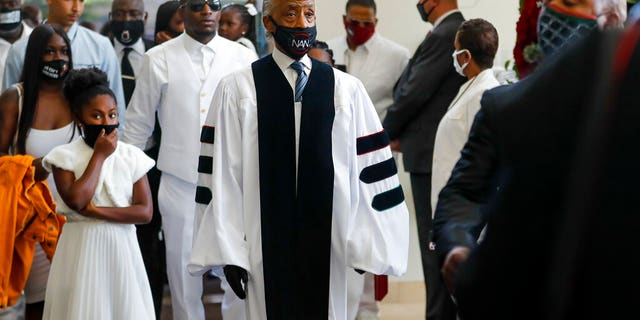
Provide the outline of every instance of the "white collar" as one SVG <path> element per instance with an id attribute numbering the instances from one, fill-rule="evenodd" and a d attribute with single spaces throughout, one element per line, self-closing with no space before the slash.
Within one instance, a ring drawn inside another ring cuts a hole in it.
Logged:
<path id="1" fill-rule="evenodd" d="M 204 44 L 194 39 L 189 35 L 185 32 L 179 36 L 183 38 L 184 47 L 188 52 L 200 51 L 204 47 L 211 49 L 215 53 L 219 42 L 218 38 L 220 38 L 218 35 L 214 36 L 208 43 Z"/>
<path id="2" fill-rule="evenodd" d="M 443 20 L 447 18 L 448 16 L 461 11 L 458 9 L 455 9 L 451 10 L 439 17 L 434 23 L 434 29 L 440 24 L 441 24 Z"/>
<path id="3" fill-rule="evenodd" d="M 27 24 L 23 21 L 21 22 L 23 27 L 22 31 L 20 35 L 15 41 L 14 43 L 22 39 L 27 38 L 29 37 L 30 33 L 33 29 Z M 0 38 L 0 43 L 10 46 L 13 44 L 3 38 Z"/>
<path id="4" fill-rule="evenodd" d="M 277 48 L 274 48 L 272 56 L 274 60 L 283 73 L 284 74 L 289 67 L 295 60 L 282 52 Z M 304 66 L 307 71 L 311 70 L 311 59 L 306 54 L 299 60 Z"/>
<path id="5" fill-rule="evenodd" d="M 134 44 L 129 46 L 125 46 L 115 39 L 112 41 L 114 41 L 114 45 L 115 51 L 119 53 L 119 52 L 123 51 L 123 49 L 128 47 L 134 49 L 132 50 L 142 55 L 144 55 L 145 51 L 145 47 L 144 42 L 142 38 L 139 38 Z"/>
<path id="6" fill-rule="evenodd" d="M 67 32 L 67 35 L 71 43 L 72 42 L 73 42 L 77 34 L 79 26 L 77 22 L 74 22 Z"/>

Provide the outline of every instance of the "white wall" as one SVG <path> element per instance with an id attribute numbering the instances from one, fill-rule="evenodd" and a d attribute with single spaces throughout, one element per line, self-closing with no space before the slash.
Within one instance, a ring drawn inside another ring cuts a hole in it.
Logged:
<path id="1" fill-rule="evenodd" d="M 422 22 L 415 6 L 418 0 L 377 0 L 377 16 L 379 20 L 377 31 L 409 49 L 412 54 L 431 27 L 429 23 Z M 459 6 L 465 18 L 482 18 L 494 24 L 500 36 L 500 46 L 496 61 L 496 66 L 501 66 L 507 60 L 512 60 L 512 50 L 515 44 L 515 26 L 518 16 L 519 0 L 458 0 Z M 316 5 L 318 21 L 318 40 L 328 40 L 344 33 L 344 28 L 342 22 L 346 0 L 316 0 Z"/>
<path id="2" fill-rule="evenodd" d="M 377 16 L 379 20 L 377 31 L 409 49 L 413 53 L 431 27 L 430 24 L 422 22 L 415 6 L 418 0 L 376 0 L 378 11 Z M 506 60 L 513 60 L 512 50 L 515 44 L 515 26 L 518 16 L 519 0 L 458 0 L 459 6 L 465 18 L 482 18 L 492 23 L 497 29 L 500 39 L 500 47 L 495 62 L 495 66 L 502 66 Z M 345 33 L 342 21 L 346 0 L 316 0 L 316 6 L 318 21 L 318 39 L 325 41 Z M 419 281 L 423 279 L 414 213 L 409 177 L 406 173 L 401 173 L 400 178 L 405 194 L 411 217 L 410 252 L 407 272 L 403 277 L 392 279 L 390 281 Z M 399 163 L 399 170 L 403 170 L 401 163 Z"/>

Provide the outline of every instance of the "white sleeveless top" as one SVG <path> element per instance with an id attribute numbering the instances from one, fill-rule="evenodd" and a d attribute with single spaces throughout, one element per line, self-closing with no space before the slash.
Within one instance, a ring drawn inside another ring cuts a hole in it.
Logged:
<path id="1" fill-rule="evenodd" d="M 69 143 L 71 138 L 76 139 L 80 137 L 79 132 L 75 132 L 75 126 L 73 121 L 63 127 L 51 130 L 43 130 L 31 128 L 28 133 L 25 143 L 25 153 L 37 158 L 46 156 L 54 147 Z M 19 97 L 19 118 L 23 107 L 23 88 L 21 84 L 16 84 L 13 86 L 17 89 Z M 57 191 L 53 177 L 54 176 L 50 174 L 47 179 L 48 186 L 54 198 L 57 196 Z"/>
<path id="2" fill-rule="evenodd" d="M 42 130 L 31 128 L 27 136 L 25 143 L 25 149 L 26 153 L 35 157 L 36 158 L 45 156 L 54 148 L 60 145 L 68 144 L 73 135 L 73 141 L 81 136 L 77 131 L 74 135 L 75 126 L 73 120 L 72 122 L 61 128 L 50 130 Z M 50 190 L 55 199 L 57 195 L 57 189 L 53 178 L 53 174 L 49 174 L 47 178 L 47 182 Z"/>

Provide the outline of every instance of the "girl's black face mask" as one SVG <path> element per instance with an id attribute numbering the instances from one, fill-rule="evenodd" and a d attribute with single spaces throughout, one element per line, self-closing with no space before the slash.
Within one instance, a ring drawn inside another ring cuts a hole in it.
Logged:
<path id="1" fill-rule="evenodd" d="M 288 56 L 296 60 L 298 60 L 304 56 L 309 50 L 316 37 L 317 32 L 315 26 L 307 28 L 289 28 L 278 25 L 271 16 L 269 17 L 276 26 L 276 30 L 272 34 L 276 43 L 283 49 Z"/>
<path id="2" fill-rule="evenodd" d="M 86 144 L 92 148 L 93 148 L 97 139 L 100 135 L 102 129 L 106 130 L 105 131 L 105 135 L 109 134 L 119 126 L 119 124 L 109 125 L 85 124 L 82 127 L 82 136 Z"/>

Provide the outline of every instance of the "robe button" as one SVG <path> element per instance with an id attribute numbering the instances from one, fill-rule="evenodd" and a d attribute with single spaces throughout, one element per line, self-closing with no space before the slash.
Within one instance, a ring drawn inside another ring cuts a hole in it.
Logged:
<path id="1" fill-rule="evenodd" d="M 53 244 L 49 241 L 45 244 L 47 244 L 47 246 L 51 247 L 52 245 Z"/>
<path id="2" fill-rule="evenodd" d="M 206 111 L 207 110 L 203 108 L 202 110 L 201 108 L 201 113 L 205 113 Z"/>
<path id="3" fill-rule="evenodd" d="M 52 225 L 50 228 L 49 226 L 49 231 L 53 231 L 54 229 L 54 228 Z"/>
<path id="4" fill-rule="evenodd" d="M 38 238 L 37 237 L 35 234 L 31 237 L 34 239 Z"/>
<path id="5" fill-rule="evenodd" d="M 205 92 L 201 92 L 200 96 L 203 97 L 207 94 Z"/>

